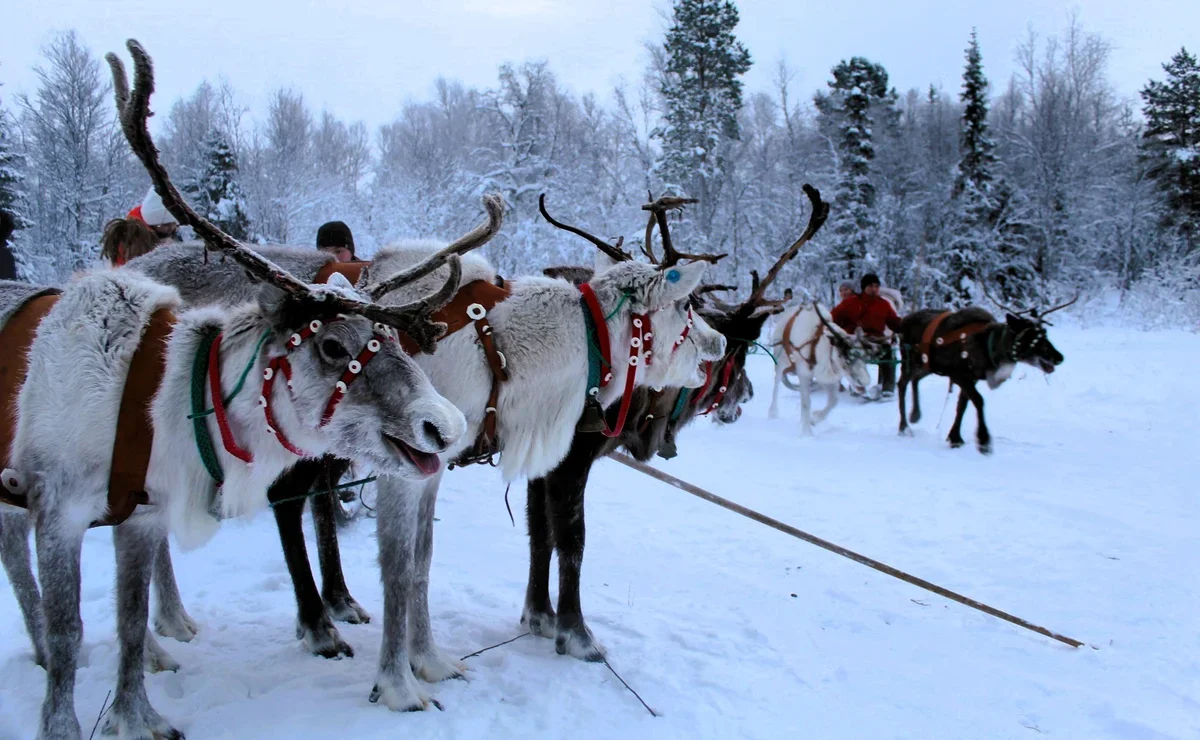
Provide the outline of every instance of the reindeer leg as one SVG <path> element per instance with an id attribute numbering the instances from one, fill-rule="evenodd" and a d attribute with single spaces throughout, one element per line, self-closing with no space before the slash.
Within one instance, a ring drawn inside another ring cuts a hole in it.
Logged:
<path id="1" fill-rule="evenodd" d="M 961 433 L 961 426 L 967 404 L 969 400 L 967 390 L 965 385 L 960 385 L 960 391 L 957 403 L 956 416 L 948 437 L 948 441 L 953 448 L 961 447 L 964 443 Z"/>
<path id="2" fill-rule="evenodd" d="M 922 417 L 922 413 L 920 407 L 918 383 L 923 376 L 921 374 L 914 372 L 912 377 L 911 386 L 913 398 L 912 411 L 909 421 L 913 424 L 919 423 Z M 900 412 L 903 414 L 903 407 Z"/>
<path id="3" fill-rule="evenodd" d="M 154 622 L 155 631 L 160 635 L 173 638 L 182 642 L 190 642 L 199 631 L 197 623 L 190 617 L 183 606 L 173 568 L 168 537 L 164 535 L 161 541 L 156 547 L 153 565 L 153 579 L 156 595 L 156 608 Z"/>
<path id="4" fill-rule="evenodd" d="M 31 565 L 31 556 L 28 538 L 29 526 L 29 516 L 24 513 L 0 514 L 0 559 L 17 598 L 34 651 L 35 663 L 46 668 L 47 655 L 41 597 Z"/>
<path id="5" fill-rule="evenodd" d="M 582 614 L 580 592 L 580 575 L 585 546 L 584 494 L 591 466 L 595 458 L 595 446 L 585 442 L 583 437 L 577 437 L 566 460 L 547 477 L 547 491 L 552 524 L 553 540 L 558 560 L 559 578 L 559 590 L 557 624 L 555 647 L 557 653 L 592 662 L 603 661 L 606 651 L 595 639 Z M 589 436 L 602 439 L 600 435 Z"/>
<path id="6" fill-rule="evenodd" d="M 983 454 L 990 454 L 992 450 L 990 433 L 985 422 L 984 411 L 984 401 L 982 395 L 973 383 L 972 385 L 964 387 L 964 392 L 969 391 L 969 399 L 974 405 L 977 412 L 977 446 L 979 451 Z"/>
<path id="7" fill-rule="evenodd" d="M 344 577 L 340 556 L 335 507 L 338 503 L 333 489 L 349 466 L 348 462 L 331 458 L 324 458 L 319 482 L 326 492 L 314 495 L 309 501 L 317 537 L 318 557 L 322 578 L 321 596 L 327 611 L 334 620 L 355 624 L 370 623 L 370 615 L 349 593 Z"/>
<path id="8" fill-rule="evenodd" d="M 433 548 L 433 529 L 436 501 L 441 475 L 426 482 L 419 504 L 414 558 L 413 581 L 409 602 L 408 621 L 410 653 L 410 660 L 414 674 L 428 682 L 437 682 L 452 678 L 462 678 L 468 666 L 448 656 L 437 647 L 432 632 L 428 603 L 429 578 Z"/>
<path id="9" fill-rule="evenodd" d="M 166 531 L 159 514 L 141 514 L 116 527 L 114 534 L 117 563 L 117 600 L 118 636 L 121 648 L 117 686 L 112 707 L 106 719 L 105 732 L 124 738 L 161 738 L 167 740 L 182 740 L 183 734 L 171 726 L 152 706 L 146 693 L 143 664 L 148 632 L 146 626 L 149 614 L 149 591 L 156 553 L 161 543 L 166 541 Z"/>
<path id="10" fill-rule="evenodd" d="M 548 483 L 546 477 L 528 481 L 526 511 L 530 550 L 530 561 L 528 581 L 524 607 L 520 622 L 534 635 L 551 638 L 556 635 L 556 614 L 550 602 L 548 582 L 552 548 L 552 541 L 549 518 Z"/>
<path id="11" fill-rule="evenodd" d="M 908 425 L 908 421 L 906 417 L 906 395 L 907 387 L 911 379 L 910 364 L 906 361 L 902 363 L 900 378 L 898 382 L 897 392 L 900 418 L 898 433 L 903 436 L 912 436 L 912 432 Z M 916 402 L 916 391 L 914 382 L 914 405 Z"/>
<path id="12" fill-rule="evenodd" d="M 268 498 L 276 502 L 273 508 L 286 563 L 291 577 L 298 608 L 296 631 L 296 638 L 302 640 L 309 652 L 326 658 L 353 657 L 353 648 L 342 639 L 326 609 L 316 585 L 308 558 L 302 523 L 305 499 L 296 497 L 309 492 L 319 473 L 320 460 L 306 460 L 298 463 L 282 475 L 270 488 Z"/>
<path id="13" fill-rule="evenodd" d="M 79 606 L 81 582 L 80 561 L 83 537 L 86 530 L 68 522 L 53 503 L 64 498 L 65 491 L 43 491 L 39 502 L 52 504 L 48 510 L 38 511 L 35 516 L 35 540 L 41 589 L 48 663 L 46 695 L 42 706 L 38 737 L 43 740 L 78 740 L 81 736 L 81 729 L 75 712 L 74 693 L 78 654 L 82 637 L 82 623 Z M 144 636 L 146 629 L 146 618 L 138 627 Z"/>
<path id="14" fill-rule="evenodd" d="M 824 421 L 838 403 L 840 381 L 837 383 L 824 385 L 822 386 L 826 393 L 827 397 L 827 401 L 825 407 L 813 414 L 813 423 L 815 424 Z"/>
<path id="15" fill-rule="evenodd" d="M 379 491 L 376 520 L 380 562 L 384 596 L 383 636 L 378 674 L 369 698 L 372 703 L 382 700 L 392 711 L 419 711 L 428 707 L 430 700 L 412 672 L 408 642 L 408 612 L 414 577 L 414 558 L 419 506 L 422 496 L 422 484 L 403 480 L 392 476 L 383 476 L 377 483 Z"/>
<path id="16" fill-rule="evenodd" d="M 787 368 L 782 360 L 776 363 L 771 403 L 769 407 L 768 414 L 768 419 L 774 419 L 778 418 L 778 409 L 777 405 L 779 390 L 783 376 Z M 784 360 L 788 359 L 786 353 L 783 352 Z"/>
<path id="17" fill-rule="evenodd" d="M 798 373 L 800 381 L 801 421 L 801 436 L 812 436 L 811 399 L 811 376 Z"/>

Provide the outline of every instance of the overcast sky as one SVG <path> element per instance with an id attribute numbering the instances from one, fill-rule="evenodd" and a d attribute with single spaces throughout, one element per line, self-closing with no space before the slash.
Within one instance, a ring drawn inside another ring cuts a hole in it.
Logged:
<path id="1" fill-rule="evenodd" d="M 315 111 L 327 107 L 345 120 L 363 120 L 372 128 L 391 119 L 405 99 L 428 99 L 437 76 L 460 79 L 473 86 L 493 85 L 501 62 L 546 59 L 561 81 L 576 93 L 593 91 L 605 98 L 621 77 L 637 84 L 646 65 L 645 42 L 661 39 L 669 0 L 400 0 L 334 3 L 323 0 L 206 0 L 176 4 L 163 0 L 10 0 L 17 8 L 6 12 L 0 47 L 0 96 L 8 106 L 14 93 L 32 91 L 39 50 L 59 30 L 75 28 L 93 52 L 122 51 L 124 38 L 136 37 L 156 61 L 159 111 L 206 79 L 226 75 L 256 115 L 268 90 L 284 84 L 299 88 Z M 1013 51 L 1031 26 L 1043 35 L 1061 30 L 1073 8 L 1078 8 L 1085 29 L 1100 33 L 1114 45 L 1109 74 L 1119 94 L 1133 97 L 1149 77 L 1162 78 L 1161 66 L 1181 45 L 1200 53 L 1200 3 L 1195 0 L 1003 0 L 861 0 L 857 2 L 803 2 L 799 0 L 737 0 L 742 19 L 737 31 L 756 62 L 746 79 L 748 91 L 769 89 L 777 62 L 783 58 L 795 69 L 794 89 L 806 97 L 828 80 L 831 65 L 857 54 L 883 64 L 899 90 L 936 83 L 956 93 L 970 27 L 978 27 L 986 71 L 996 92 L 1013 72 Z"/>

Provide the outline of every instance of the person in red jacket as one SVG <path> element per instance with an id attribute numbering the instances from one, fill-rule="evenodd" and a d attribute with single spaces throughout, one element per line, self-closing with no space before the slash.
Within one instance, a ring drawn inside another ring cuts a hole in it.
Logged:
<path id="1" fill-rule="evenodd" d="M 876 275 L 870 273 L 863 276 L 860 282 L 862 294 L 849 293 L 831 312 L 831 317 L 838 326 L 851 333 L 860 327 L 867 336 L 883 338 L 885 328 L 895 332 L 900 331 L 901 319 L 896 313 L 890 302 L 880 296 L 880 281 Z M 882 363 L 879 367 L 879 379 L 883 395 L 890 396 L 895 392 L 895 366 Z"/>

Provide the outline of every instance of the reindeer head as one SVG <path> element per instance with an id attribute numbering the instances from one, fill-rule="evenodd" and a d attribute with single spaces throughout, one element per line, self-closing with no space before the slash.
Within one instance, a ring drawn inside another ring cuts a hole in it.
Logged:
<path id="1" fill-rule="evenodd" d="M 1071 306 L 1079 299 L 1079 295 L 1068 301 L 1047 310 L 1032 308 L 1020 311 L 1009 308 L 992 297 L 983 285 L 984 296 L 1006 311 L 1008 359 L 1015 362 L 1023 362 L 1039 369 L 1048 374 L 1064 361 L 1064 357 L 1050 342 L 1047 336 L 1046 327 L 1052 325 L 1044 318 L 1054 312 Z"/>
<path id="2" fill-rule="evenodd" d="M 631 254 L 622 250 L 623 236 L 613 245 L 578 228 L 561 223 L 550 216 L 545 207 L 544 194 L 538 199 L 542 216 L 552 225 L 583 237 L 598 247 L 595 270 L 589 283 L 603 306 L 617 307 L 608 318 L 611 335 L 623 337 L 635 314 L 649 315 L 652 324 L 653 348 L 649 364 L 645 352 L 640 358 L 643 384 L 655 387 L 701 387 L 706 380 L 701 364 L 720 359 L 725 352 L 725 339 L 709 325 L 693 308 L 695 303 L 691 294 L 699 286 L 709 262 L 715 262 L 725 255 L 683 255 L 674 250 L 666 226 L 665 209 L 681 207 L 683 199 L 661 199 L 642 207 L 652 212 L 647 228 L 648 239 L 656 222 L 662 227 L 663 241 L 667 257 L 659 262 L 647 248 L 652 264 L 634 261 Z M 680 263 L 685 258 L 693 261 Z"/>
<path id="3" fill-rule="evenodd" d="M 456 294 L 461 276 L 459 255 L 481 245 L 498 227 L 501 209 L 498 198 L 485 199 L 490 224 L 422 263 L 389 280 L 390 287 L 422 277 L 448 264 L 450 277 L 435 293 L 406 306 L 385 307 L 371 302 L 344 281 L 322 286 L 308 285 L 229 236 L 190 208 L 170 181 L 146 125 L 154 83 L 151 59 L 136 41 L 126 43 L 135 64 L 134 88 L 130 89 L 123 64 L 114 54 L 105 55 L 113 71 L 114 90 L 123 132 L 150 175 L 154 187 L 177 222 L 191 226 L 210 248 L 225 253 L 265 286 L 259 304 L 260 314 L 276 337 L 266 345 L 270 363 L 264 374 L 263 397 L 290 394 L 291 404 L 278 421 L 294 421 L 297 428 L 281 430 L 300 441 L 351 459 L 368 459 L 378 472 L 425 477 L 439 470 L 438 454 L 456 442 L 467 430 L 464 416 L 437 392 L 396 341 L 396 331 L 406 333 L 423 351 L 432 352 L 446 326 L 433 322 L 429 315 Z M 292 389 L 272 391 L 276 372 L 281 370 Z"/>
<path id="4" fill-rule="evenodd" d="M 1064 361 L 1063 355 L 1052 345 L 1047 336 L 1046 328 L 1049 324 L 1033 313 L 1030 319 L 1009 312 L 1006 316 L 1006 324 L 1012 337 L 1010 355 L 1013 360 L 1031 365 L 1048 374 L 1054 372 L 1056 367 Z"/>

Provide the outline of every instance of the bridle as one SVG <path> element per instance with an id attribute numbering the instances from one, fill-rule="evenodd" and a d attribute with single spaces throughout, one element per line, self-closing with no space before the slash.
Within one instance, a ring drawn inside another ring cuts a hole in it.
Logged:
<path id="1" fill-rule="evenodd" d="M 589 373 L 586 403 L 599 406 L 598 396 L 601 389 L 606 388 L 613 378 L 607 319 L 590 284 L 584 283 L 579 286 L 584 313 L 589 335 Z M 646 367 L 651 367 L 653 360 L 653 343 L 654 337 L 651 313 L 632 313 L 629 345 L 628 370 L 620 404 L 616 424 L 610 428 L 601 412 L 599 416 L 603 425 L 602 434 L 610 439 L 620 435 L 624 429 L 633 398 L 637 370 L 644 355 Z M 672 354 L 678 350 L 686 340 L 694 324 L 694 313 L 689 305 L 685 326 L 671 348 Z"/>
<path id="2" fill-rule="evenodd" d="M 258 404 L 263 410 L 268 432 L 288 451 L 299 457 L 308 457 L 306 453 L 291 442 L 278 423 L 272 409 L 274 384 L 280 373 L 285 378 L 289 392 L 293 391 L 291 366 L 288 357 L 304 343 L 328 324 L 343 320 L 344 316 L 340 315 L 326 322 L 314 318 L 299 331 L 292 333 L 285 344 L 285 353 L 271 358 L 263 372 L 263 382 Z M 329 424 L 339 404 L 345 397 L 351 384 L 360 377 L 365 367 L 382 349 L 384 342 L 397 342 L 397 337 L 389 328 L 379 323 L 375 323 L 373 336 L 355 358 L 350 360 L 326 403 L 319 425 L 321 429 Z M 218 333 L 211 344 L 208 360 L 208 381 L 223 446 L 228 453 L 248 464 L 254 462 L 251 453 L 236 443 L 232 434 L 220 385 L 219 353 L 223 333 Z"/>

